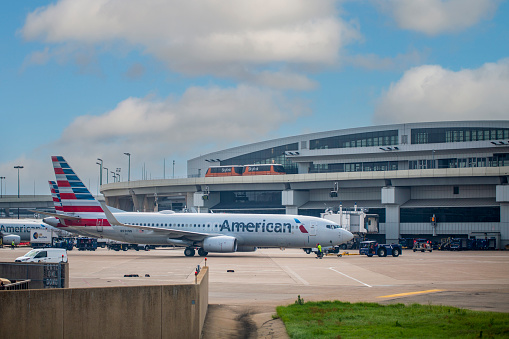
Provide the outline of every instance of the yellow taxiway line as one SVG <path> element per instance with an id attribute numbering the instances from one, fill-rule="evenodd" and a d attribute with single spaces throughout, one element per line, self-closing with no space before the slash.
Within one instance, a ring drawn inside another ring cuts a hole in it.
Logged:
<path id="1" fill-rule="evenodd" d="M 383 296 L 379 296 L 376 298 L 385 298 L 400 297 L 414 295 L 423 294 L 434 293 L 443 291 L 445 290 L 437 289 L 432 289 L 434 290 L 429 290 L 421 291 L 411 292 L 396 294 L 389 295 Z"/>

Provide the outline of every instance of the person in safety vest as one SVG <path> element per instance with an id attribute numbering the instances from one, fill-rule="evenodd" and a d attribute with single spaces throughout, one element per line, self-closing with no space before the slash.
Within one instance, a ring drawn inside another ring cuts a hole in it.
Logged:
<path id="1" fill-rule="evenodd" d="M 317 258 L 320 258 L 321 260 L 322 256 L 322 248 L 320 244 L 317 244 Z"/>

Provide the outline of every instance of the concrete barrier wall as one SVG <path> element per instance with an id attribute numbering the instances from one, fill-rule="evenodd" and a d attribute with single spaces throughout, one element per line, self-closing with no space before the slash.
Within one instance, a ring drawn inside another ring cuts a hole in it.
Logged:
<path id="1" fill-rule="evenodd" d="M 61 282 L 57 284 L 68 289 L 69 285 L 69 263 L 52 264 L 40 263 L 0 262 L 0 277 L 18 281 L 23 280 L 30 279 L 30 289 L 40 289 L 45 288 L 44 279 L 49 278 L 45 272 L 48 273 L 48 266 L 53 266 L 60 265 L 61 269 L 61 277 L 60 275 Z"/>
<path id="2" fill-rule="evenodd" d="M 205 321 L 208 304 L 208 268 L 204 267 L 198 276 L 197 284 L 149 286 L 57 289 L 12 291 L 0 291 L 0 338 L 98 338 L 138 338 L 142 337 L 159 338 L 199 338 Z"/>

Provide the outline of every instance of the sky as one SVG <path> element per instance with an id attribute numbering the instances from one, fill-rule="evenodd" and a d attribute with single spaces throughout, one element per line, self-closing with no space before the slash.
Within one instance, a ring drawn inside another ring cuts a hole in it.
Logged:
<path id="1" fill-rule="evenodd" d="M 254 142 L 314 132 L 407 122 L 509 119 L 509 2 L 501 0 L 202 0 L 185 1 L 165 0 L 22 0 L 3 2 L 0 16 L 0 172 L 3 194 L 16 195 L 18 191 L 16 166 L 20 166 L 20 195 L 49 194 L 47 180 L 54 180 L 50 155 L 63 155 L 94 194 L 98 193 L 99 167 L 96 163 L 99 157 L 110 172 L 120 168 L 121 181 L 127 181 L 128 158 L 124 153 L 131 153 L 131 180 L 186 177 L 187 160 L 207 153 Z"/>

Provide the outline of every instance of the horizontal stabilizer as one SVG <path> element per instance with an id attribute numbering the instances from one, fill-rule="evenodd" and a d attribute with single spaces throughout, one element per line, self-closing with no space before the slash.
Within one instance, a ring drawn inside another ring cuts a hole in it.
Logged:
<path id="1" fill-rule="evenodd" d="M 39 211 L 33 210 L 29 210 L 29 211 L 34 213 L 41 214 L 53 217 L 60 219 L 71 220 L 79 220 L 82 218 L 78 217 L 72 216 L 54 213 Z"/>

